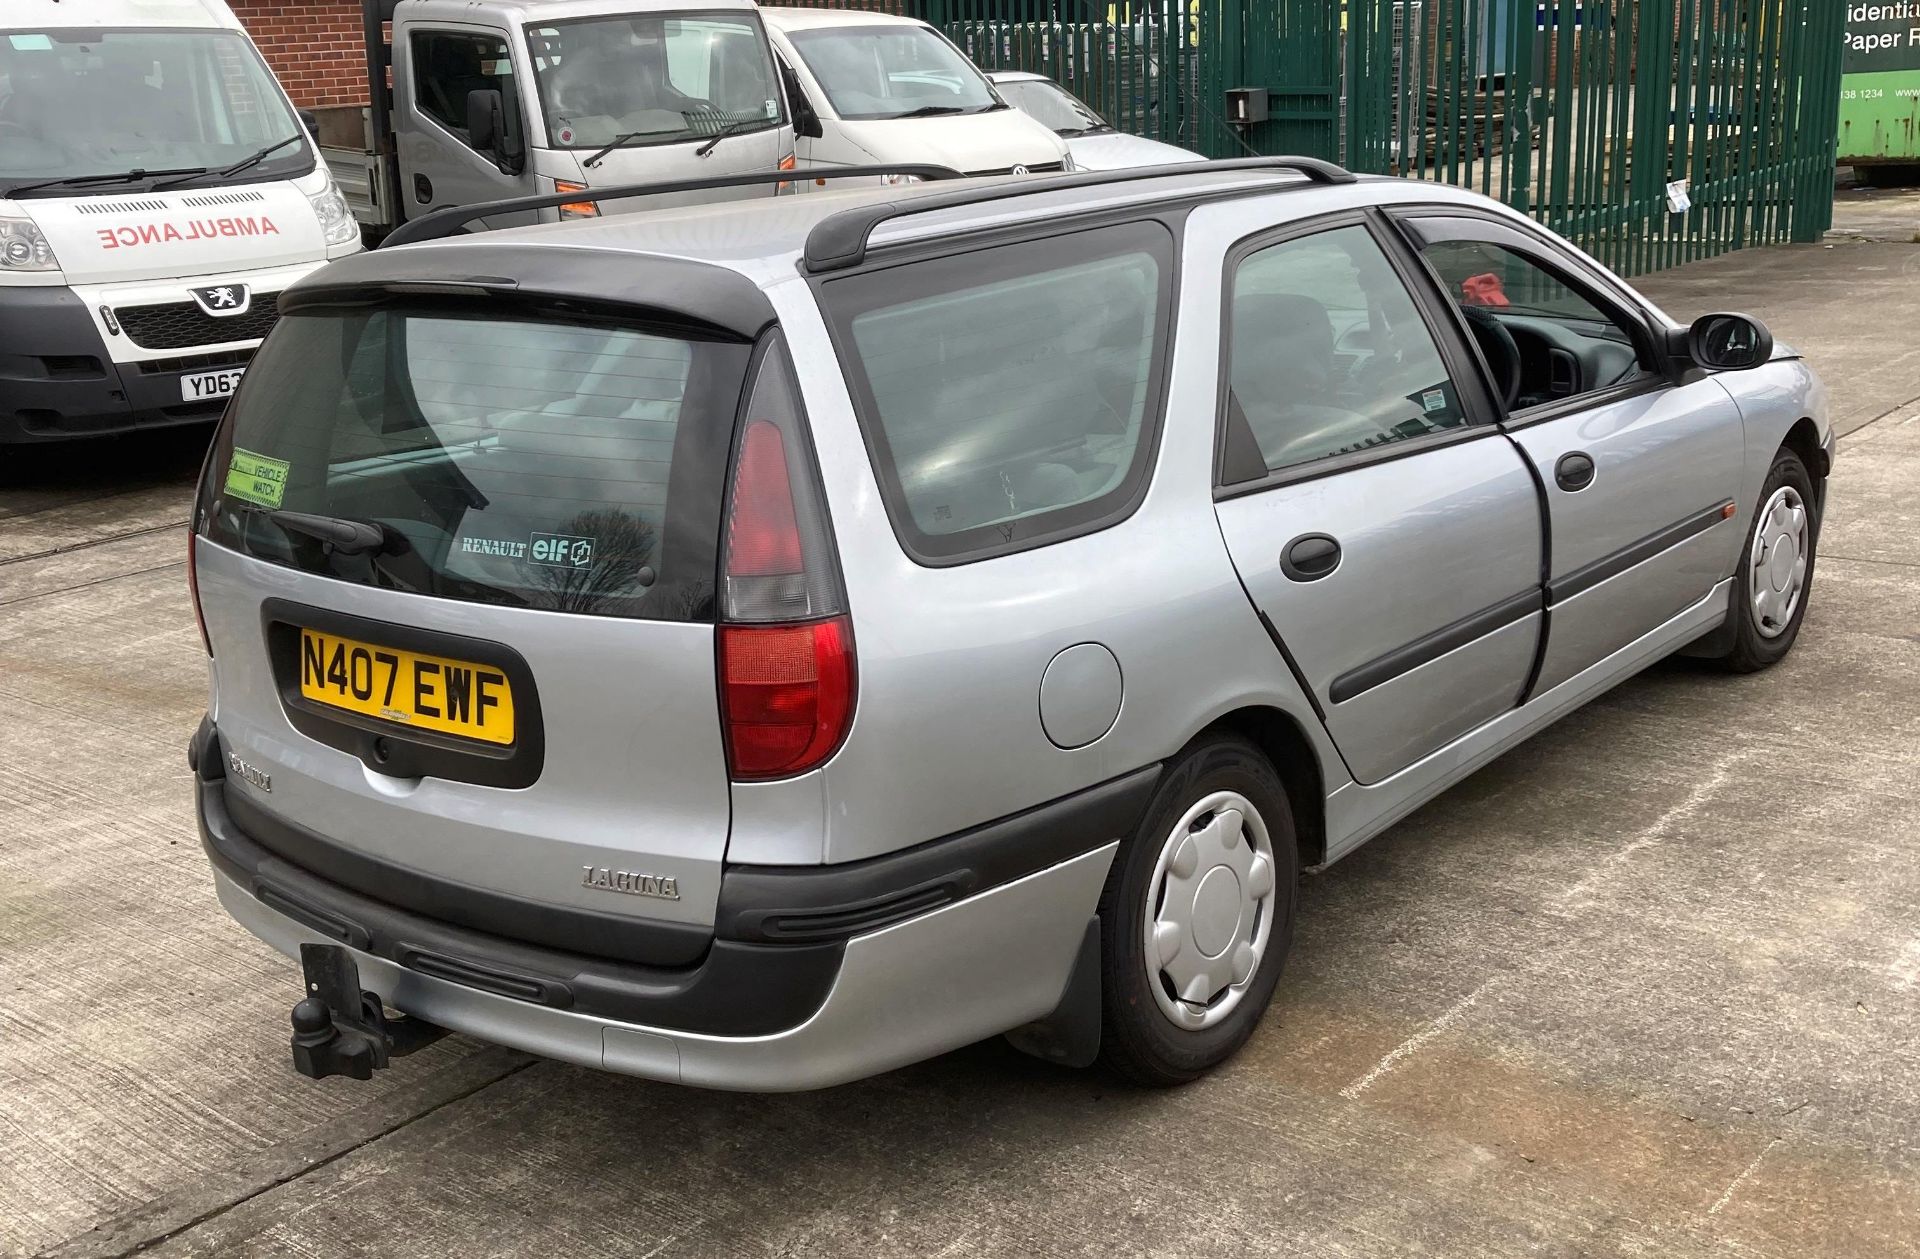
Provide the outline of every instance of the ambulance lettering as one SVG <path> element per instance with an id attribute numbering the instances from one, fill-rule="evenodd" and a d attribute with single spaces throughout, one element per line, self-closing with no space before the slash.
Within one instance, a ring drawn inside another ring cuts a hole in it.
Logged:
<path id="1" fill-rule="evenodd" d="M 221 237 L 262 237 L 282 234 L 270 218 L 263 216 L 236 216 L 216 219 L 196 219 L 179 226 L 172 223 L 97 229 L 97 234 L 101 247 L 107 250 L 164 243 L 215 239 Z"/>

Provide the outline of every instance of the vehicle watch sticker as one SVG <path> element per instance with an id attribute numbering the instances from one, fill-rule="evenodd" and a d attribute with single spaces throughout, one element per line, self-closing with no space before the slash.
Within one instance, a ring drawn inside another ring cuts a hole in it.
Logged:
<path id="1" fill-rule="evenodd" d="M 529 557 L 533 563 L 563 568 L 584 569 L 591 565 L 595 539 L 574 535 L 535 532 L 531 536 L 531 549 Z"/>
<path id="2" fill-rule="evenodd" d="M 777 101 L 773 99 L 767 99 L 764 103 L 765 116 L 770 119 L 776 117 L 778 112 Z"/>
<path id="3" fill-rule="evenodd" d="M 1438 389 L 1433 389 L 1424 392 L 1422 396 L 1422 404 L 1424 411 L 1429 412 L 1441 411 L 1447 409 L 1447 400 L 1444 390 Z"/>
<path id="4" fill-rule="evenodd" d="M 275 509 L 282 506 L 289 466 L 287 462 L 270 458 L 236 447 L 233 451 L 224 487 L 225 493 L 234 498 Z"/>

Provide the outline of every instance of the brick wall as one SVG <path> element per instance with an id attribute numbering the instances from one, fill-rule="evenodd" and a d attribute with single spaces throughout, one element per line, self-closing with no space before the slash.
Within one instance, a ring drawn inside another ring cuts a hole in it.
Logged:
<path id="1" fill-rule="evenodd" d="M 361 35 L 361 7 L 357 0 L 229 0 L 232 7 L 297 106 L 306 107 L 367 102 L 364 53 Z"/>

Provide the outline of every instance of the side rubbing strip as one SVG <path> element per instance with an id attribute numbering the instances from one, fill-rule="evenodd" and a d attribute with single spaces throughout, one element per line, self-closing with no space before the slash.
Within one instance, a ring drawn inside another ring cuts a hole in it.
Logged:
<path id="1" fill-rule="evenodd" d="M 1548 583 L 1547 600 L 1550 605 L 1566 601 L 1642 563 L 1663 551 L 1713 527 L 1732 516 L 1728 509 L 1734 507 L 1732 500 L 1727 500 L 1688 517 Z"/>
<path id="2" fill-rule="evenodd" d="M 1542 609 L 1543 593 L 1537 588 L 1519 594 L 1426 635 L 1335 678 L 1329 689 L 1329 699 L 1336 704 L 1345 702 Z"/>

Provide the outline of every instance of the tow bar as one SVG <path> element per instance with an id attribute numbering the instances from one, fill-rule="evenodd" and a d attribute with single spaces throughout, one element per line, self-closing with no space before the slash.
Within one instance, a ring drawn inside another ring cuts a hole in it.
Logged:
<path id="1" fill-rule="evenodd" d="M 408 1055 L 447 1035 L 447 1029 L 407 1016 L 387 1018 L 379 995 L 361 989 L 356 962 L 344 946 L 302 943 L 301 950 L 306 996 L 292 1008 L 292 1057 L 297 1072 L 316 1080 L 338 1075 L 369 1081 L 374 1071 L 387 1067 L 392 1058 Z"/>

